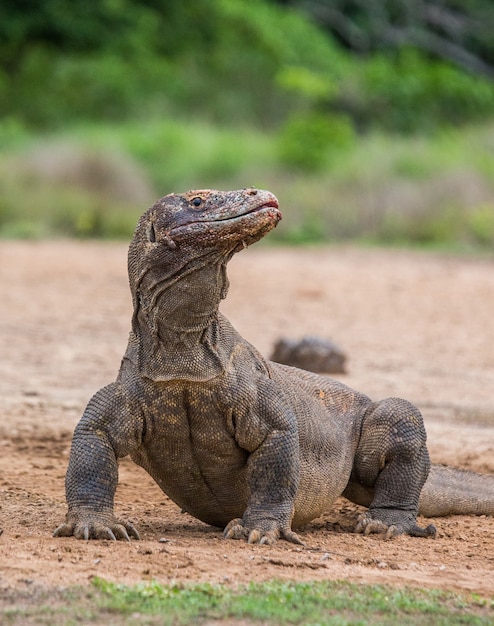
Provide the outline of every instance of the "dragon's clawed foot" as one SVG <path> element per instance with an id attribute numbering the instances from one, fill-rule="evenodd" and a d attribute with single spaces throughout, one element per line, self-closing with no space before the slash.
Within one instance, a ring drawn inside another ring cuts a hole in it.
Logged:
<path id="1" fill-rule="evenodd" d="M 66 522 L 54 530 L 53 537 L 66 537 L 73 536 L 79 539 L 89 540 L 90 539 L 102 539 L 114 541 L 119 540 L 130 541 L 131 538 L 140 540 L 139 534 L 135 528 L 130 522 L 118 519 L 111 514 L 102 514 L 85 512 L 81 514 L 72 512 L 67 514 Z"/>
<path id="2" fill-rule="evenodd" d="M 223 534 L 226 539 L 246 539 L 249 544 L 273 545 L 280 537 L 290 542 L 295 543 L 300 545 L 304 545 L 302 541 L 298 535 L 290 529 L 273 529 L 265 530 L 258 527 L 250 528 L 246 526 L 241 518 L 236 518 L 229 522 L 225 528 Z"/>
<path id="3" fill-rule="evenodd" d="M 360 516 L 353 532 L 368 535 L 374 533 L 383 534 L 385 539 L 390 539 L 395 536 L 402 534 L 406 534 L 416 537 L 430 537 L 435 538 L 437 534 L 437 530 L 435 526 L 431 524 L 424 528 L 418 526 L 414 520 L 408 519 L 408 514 L 398 511 L 394 511 L 392 515 L 388 510 L 382 517 L 388 517 L 391 519 L 380 519 L 381 516 L 378 510 L 372 510 L 365 513 Z"/>

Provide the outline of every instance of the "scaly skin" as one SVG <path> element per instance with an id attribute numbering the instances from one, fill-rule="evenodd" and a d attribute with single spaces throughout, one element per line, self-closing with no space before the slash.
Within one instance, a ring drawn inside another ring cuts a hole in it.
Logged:
<path id="1" fill-rule="evenodd" d="M 117 380 L 94 395 L 75 431 L 66 478 L 67 517 L 54 535 L 84 538 L 127 539 L 140 537 L 132 525 L 114 517 L 113 504 L 118 477 L 117 460 L 127 454 L 147 471 L 168 496 L 189 513 L 207 523 L 225 528 L 225 537 L 270 544 L 281 538 L 300 543 L 294 529 L 321 515 L 341 494 L 370 508 L 357 523 L 356 532 L 433 536 L 436 528 L 416 526 L 420 497 L 430 515 L 457 513 L 494 513 L 494 478 L 435 467 L 423 490 L 430 466 L 423 423 L 419 411 L 408 402 L 394 398 L 376 402 L 330 378 L 267 361 L 238 334 L 217 308 L 229 289 L 225 266 L 234 253 L 262 238 L 281 218 L 276 198 L 267 191 L 246 189 L 229 192 L 203 190 L 165 196 L 141 217 L 130 245 L 128 267 L 134 308 L 130 338 Z"/>

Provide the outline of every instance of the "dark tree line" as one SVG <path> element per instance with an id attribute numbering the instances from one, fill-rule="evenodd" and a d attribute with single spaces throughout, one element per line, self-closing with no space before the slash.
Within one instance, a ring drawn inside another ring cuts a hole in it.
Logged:
<path id="1" fill-rule="evenodd" d="M 494 109 L 494 0 L 230 0 L 28 0 L 0 0 L 0 120 L 9 116 L 35 127 L 57 126 L 71 119 L 124 119 L 128 117 L 170 114 L 200 115 L 222 123 L 249 123 L 277 129 L 291 116 L 347 114 L 357 130 L 375 126 L 402 132 L 427 131 L 436 124 L 471 122 L 492 116 Z"/>
<path id="2" fill-rule="evenodd" d="M 297 7 L 310 14 L 314 20 L 332 33 L 347 47 L 361 54 L 387 49 L 391 50 L 405 46 L 412 47 L 461 67 L 467 71 L 494 78 L 494 2 L 490 0 L 285 0 L 282 4 Z"/>
<path id="3" fill-rule="evenodd" d="M 358 53 L 363 54 L 385 49 L 391 50 L 405 46 L 412 47 L 453 63 L 469 71 L 494 78 L 494 0 L 271 0 L 272 4 L 294 7 L 310 15 L 314 21 L 327 30 L 348 48 Z M 151 45 L 169 54 L 195 44 L 194 39 L 204 41 L 214 36 L 217 23 L 217 9 L 214 2 L 203 0 L 140 0 L 101 0 L 95 3 L 83 0 L 3 0 L 0 5 L 0 61 L 15 62 L 15 56 L 26 42 L 44 41 L 63 49 L 85 51 L 113 45 L 124 37 L 132 37 L 133 29 L 141 30 L 143 21 L 149 21 L 148 29 Z"/>

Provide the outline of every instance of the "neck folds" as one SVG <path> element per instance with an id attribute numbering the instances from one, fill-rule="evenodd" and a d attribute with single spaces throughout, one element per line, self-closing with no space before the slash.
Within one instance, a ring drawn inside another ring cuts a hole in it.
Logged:
<path id="1" fill-rule="evenodd" d="M 133 327 L 126 356 L 135 363 L 142 375 L 155 381 L 185 380 L 208 381 L 224 372 L 231 352 L 222 340 L 218 308 L 221 299 L 225 297 L 228 286 L 226 274 L 226 259 L 219 263 L 211 263 L 211 259 L 205 259 L 175 270 L 155 268 L 144 273 L 135 289 Z"/>

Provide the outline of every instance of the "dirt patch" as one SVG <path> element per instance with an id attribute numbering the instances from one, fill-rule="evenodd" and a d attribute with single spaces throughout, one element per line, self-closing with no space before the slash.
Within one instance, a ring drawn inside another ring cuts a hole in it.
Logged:
<path id="1" fill-rule="evenodd" d="M 281 542 L 271 547 L 222 540 L 221 532 L 179 512 L 145 472 L 127 460 L 122 461 L 116 501 L 116 512 L 134 521 L 144 540 L 131 544 L 51 538 L 51 532 L 65 517 L 64 480 L 72 430 L 91 394 L 115 377 L 126 344 L 131 312 L 126 273 L 126 246 L 116 243 L 2 243 L 0 249 L 0 401 L 1 405 L 0 522 L 4 532 L 0 539 L 0 588 L 6 593 L 42 586 L 57 587 L 85 583 L 95 576 L 131 583 L 140 580 L 238 582 L 279 578 L 303 580 L 340 579 L 437 587 L 494 595 L 494 519 L 462 516 L 433 520 L 440 532 L 436 541 L 401 536 L 387 542 L 376 536 L 364 537 L 350 533 L 359 509 L 341 498 L 331 512 L 302 530 L 305 548 Z M 403 396 L 420 406 L 427 423 L 432 460 L 494 474 L 494 261 L 407 252 L 351 249 L 303 250 L 266 249 L 261 246 L 239 254 L 230 266 L 231 291 L 222 308 L 240 332 L 267 355 L 281 330 L 292 338 L 314 333 L 336 340 L 349 355 L 348 374 L 338 378 L 375 398 Z"/>

